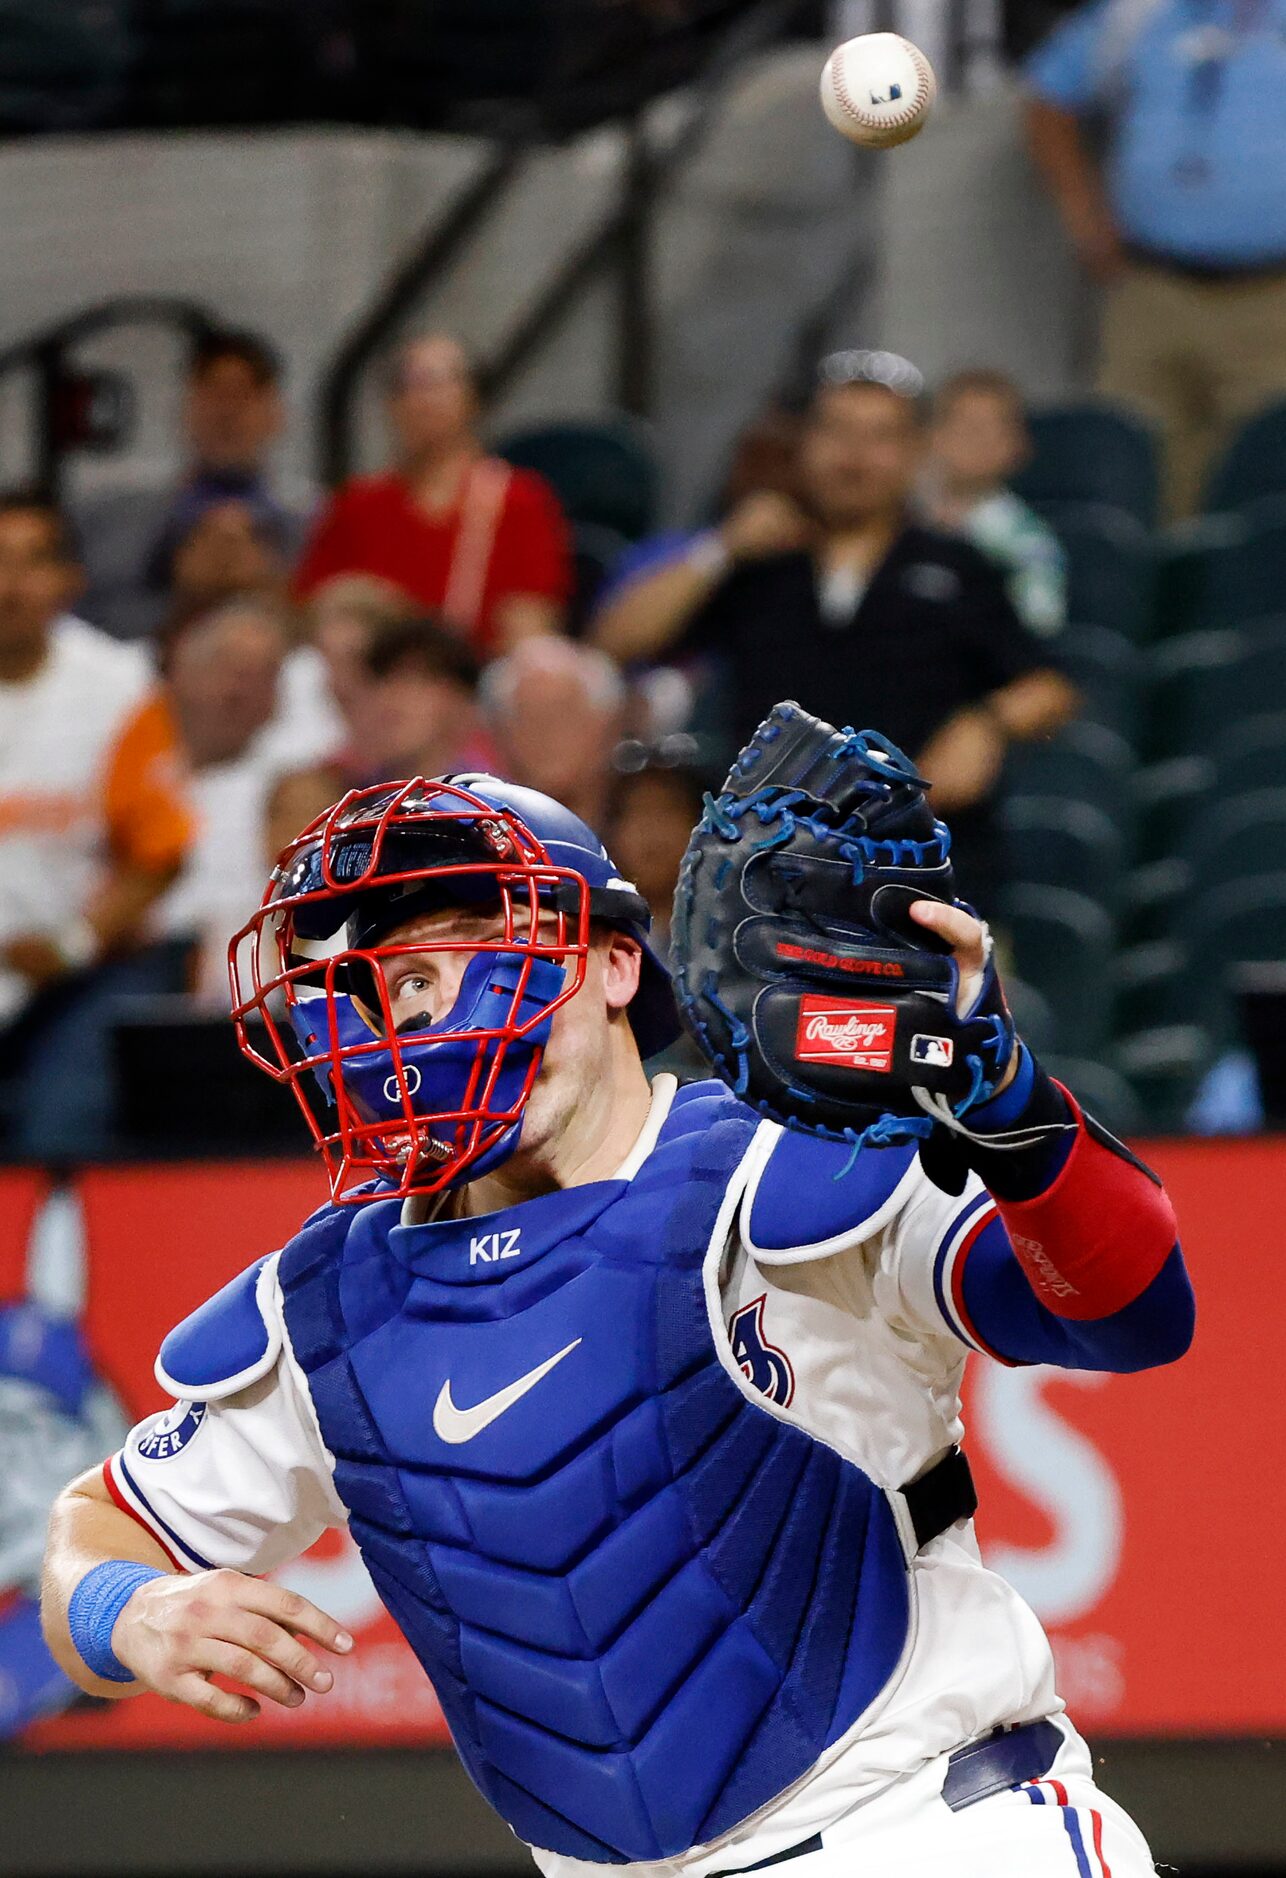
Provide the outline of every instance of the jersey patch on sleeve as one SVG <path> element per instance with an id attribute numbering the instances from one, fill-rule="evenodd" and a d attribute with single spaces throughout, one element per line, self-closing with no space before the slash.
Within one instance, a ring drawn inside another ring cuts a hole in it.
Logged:
<path id="1" fill-rule="evenodd" d="M 266 1308 L 265 1286 L 271 1283 L 267 1256 L 238 1275 L 166 1336 L 155 1365 L 156 1379 L 169 1394 L 192 1403 L 203 1403 L 236 1393 L 267 1374 L 276 1362 L 282 1343 L 282 1331 L 275 1315 Z"/>
<path id="2" fill-rule="evenodd" d="M 766 1264 L 784 1264 L 822 1258 L 857 1243 L 879 1231 L 904 1203 L 907 1182 L 917 1179 L 916 1146 L 869 1148 L 854 1154 L 849 1145 L 765 1124 L 752 1149 L 752 1174 L 741 1205 L 740 1234 L 747 1251 Z"/>

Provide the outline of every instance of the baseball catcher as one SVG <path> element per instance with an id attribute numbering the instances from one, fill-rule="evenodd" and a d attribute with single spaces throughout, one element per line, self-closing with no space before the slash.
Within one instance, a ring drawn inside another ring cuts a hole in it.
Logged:
<path id="1" fill-rule="evenodd" d="M 909 763 L 876 733 L 839 732 L 786 704 L 764 723 L 695 830 L 677 893 L 673 976 L 648 944 L 648 909 L 587 826 L 549 798 L 476 774 L 355 791 L 291 843 L 233 954 L 234 1012 L 245 1047 L 298 1095 L 331 1177 L 331 1201 L 169 1334 L 156 1371 L 176 1403 L 63 1493 L 52 1520 L 43 1608 L 51 1648 L 81 1687 L 106 1698 L 152 1689 L 231 1725 L 251 1723 L 264 1704 L 324 1699 L 353 1644 L 331 1617 L 266 1577 L 332 1526 L 347 1525 L 383 1600 L 432 1680 L 465 1767 L 550 1878 L 614 1865 L 648 1878 L 723 1878 L 789 1861 L 793 1878 L 891 1872 L 985 1878 L 1145 1878 L 1153 1864 L 1138 1828 L 1095 1784 L 1088 1750 L 1062 1709 L 1047 1639 L 1015 1591 L 980 1563 L 958 1397 L 967 1356 L 1119 1372 L 1173 1361 L 1189 1344 L 1193 1308 L 1168 1201 L 1153 1176 L 1049 1079 L 1014 1033 L 983 924 L 954 897 L 949 841 Z M 680 1013 L 715 1077 L 683 1087 L 642 1065 L 676 1038 Z"/>

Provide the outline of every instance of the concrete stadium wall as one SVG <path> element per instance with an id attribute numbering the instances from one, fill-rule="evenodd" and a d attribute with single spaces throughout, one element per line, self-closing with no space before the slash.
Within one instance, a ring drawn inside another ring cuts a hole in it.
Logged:
<path id="1" fill-rule="evenodd" d="M 1074 376 L 1079 297 L 1059 239 L 1016 147 L 1013 99 L 1001 94 L 944 104 L 929 135 L 895 153 L 857 155 L 825 125 L 814 99 L 821 49 L 797 45 L 747 65 L 715 119 L 700 156 L 660 206 L 654 247 L 657 344 L 656 424 L 674 513 L 685 514 L 704 499 L 736 430 L 787 368 L 798 323 L 847 280 L 830 330 L 835 343 L 887 345 L 916 357 L 930 372 L 972 359 L 1008 360 L 1032 391 L 1057 394 Z M 287 354 L 293 419 L 283 467 L 305 479 L 316 467 L 310 409 L 325 364 L 392 268 L 486 158 L 479 142 L 405 133 L 297 131 L 41 140 L 0 147 L 0 345 L 111 294 L 170 291 L 203 300 L 223 319 L 264 329 Z M 540 156 L 416 317 L 455 326 L 485 353 L 613 197 L 623 158 L 622 139 L 609 129 Z M 611 292 L 591 294 L 573 312 L 494 415 L 496 425 L 605 408 L 611 399 Z M 175 420 L 174 344 L 158 332 L 132 328 L 97 340 L 83 358 L 127 370 L 139 390 L 138 435 L 121 458 L 79 460 L 79 487 L 128 479 L 168 459 Z M 28 406 L 19 385 L 0 383 L 0 475 L 20 476 L 29 458 Z M 365 460 L 380 456 L 379 411 L 368 396 L 360 432 Z M 689 108 L 681 97 L 657 106 L 652 130 L 664 142 Z"/>

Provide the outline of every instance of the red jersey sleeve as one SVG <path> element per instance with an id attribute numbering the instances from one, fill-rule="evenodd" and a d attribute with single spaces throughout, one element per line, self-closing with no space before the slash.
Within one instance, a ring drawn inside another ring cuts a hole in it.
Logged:
<path id="1" fill-rule="evenodd" d="M 514 594 L 538 595 L 563 604 L 572 595 L 573 577 L 570 530 L 558 500 L 549 485 L 533 472 L 517 469 L 513 472 L 498 528 L 489 587 L 493 600 Z"/>

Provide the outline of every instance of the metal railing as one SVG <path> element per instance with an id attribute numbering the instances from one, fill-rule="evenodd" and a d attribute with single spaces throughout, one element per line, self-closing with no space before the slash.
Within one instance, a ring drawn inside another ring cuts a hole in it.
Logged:
<path id="1" fill-rule="evenodd" d="M 742 64 L 815 10 L 810 0 L 756 0 L 741 8 L 713 42 L 702 69 L 687 90 L 687 108 L 680 129 L 662 145 L 655 140 L 643 109 L 636 109 L 624 119 L 625 149 L 618 191 L 600 218 L 540 288 L 481 367 L 482 389 L 487 400 L 498 399 L 602 279 L 610 277 L 615 287 L 614 390 L 616 404 L 638 416 L 650 415 L 654 334 L 651 250 L 655 218 L 663 195 L 698 154 L 713 127 L 732 78 Z M 340 349 L 324 377 L 320 407 L 318 452 L 323 481 L 337 483 L 353 469 L 357 402 L 364 373 L 391 344 L 408 314 L 484 227 L 543 140 L 540 130 L 529 128 L 499 146 L 494 156 L 407 260 L 401 263 Z"/>

